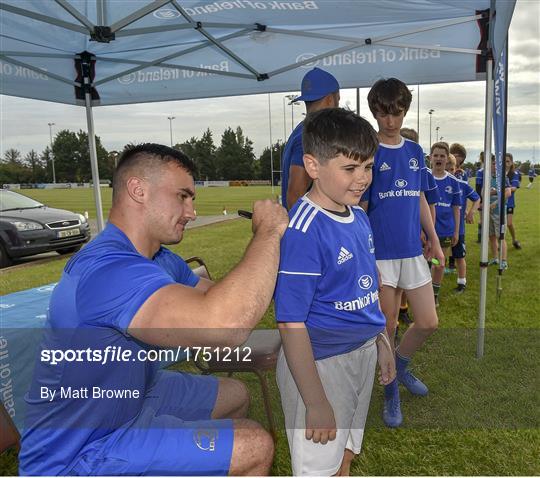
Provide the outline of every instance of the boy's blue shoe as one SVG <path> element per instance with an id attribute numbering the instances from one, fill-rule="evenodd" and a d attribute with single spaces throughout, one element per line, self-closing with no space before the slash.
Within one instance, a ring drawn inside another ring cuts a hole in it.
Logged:
<path id="1" fill-rule="evenodd" d="M 396 363 L 397 381 L 405 386 L 412 395 L 425 396 L 428 394 L 428 389 L 426 385 L 417 378 L 408 370 L 408 366 L 410 362 L 410 358 L 404 357 L 399 354 L 399 352 L 396 352 Z"/>
<path id="2" fill-rule="evenodd" d="M 399 427 L 402 423 L 403 419 L 400 406 L 399 394 L 388 399 L 385 398 L 384 402 L 383 415 L 383 420 L 386 426 L 391 428 L 395 428 Z"/>
<path id="3" fill-rule="evenodd" d="M 397 373 L 397 378 L 399 382 L 406 387 L 408 391 L 414 395 L 421 396 L 426 396 L 429 391 L 426 385 L 422 381 L 417 378 L 407 369 L 403 371 Z"/>
<path id="4" fill-rule="evenodd" d="M 507 261 L 503 260 L 501 262 L 501 269 L 504 270 L 508 269 L 508 265 Z"/>
<path id="5" fill-rule="evenodd" d="M 488 265 L 497 265 L 499 264 L 499 260 L 495 258 L 490 260 L 489 259 Z"/>

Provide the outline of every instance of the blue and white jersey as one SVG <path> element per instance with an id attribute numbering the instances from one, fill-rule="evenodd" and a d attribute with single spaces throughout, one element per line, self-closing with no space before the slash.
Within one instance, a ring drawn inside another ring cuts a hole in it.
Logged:
<path id="1" fill-rule="evenodd" d="M 520 188 L 520 176 L 516 169 L 511 179 L 509 178 L 508 178 L 510 182 L 510 187 L 515 188 Z M 513 191 L 507 201 L 507 207 L 510 208 L 514 208 L 515 206 L 515 191 Z"/>
<path id="2" fill-rule="evenodd" d="M 484 169 L 482 168 L 477 171 L 475 179 L 476 186 L 477 188 L 482 186 L 483 183 Z"/>
<path id="3" fill-rule="evenodd" d="M 460 207 L 461 203 L 461 189 L 458 180 L 451 174 L 445 172 L 444 176 L 440 177 L 434 176 L 437 183 L 439 195 L 439 200 L 436 204 L 436 218 L 435 229 L 439 237 L 452 237 L 454 234 L 455 223 L 453 209 L 454 205 Z"/>
<path id="4" fill-rule="evenodd" d="M 418 144 L 403 138 L 398 145 L 379 144 L 374 160 L 372 184 L 362 197 L 361 201 L 369 201 L 368 214 L 374 236 L 376 255 L 377 260 L 412 258 L 422 254 L 420 215 L 420 193 L 425 190 L 427 183 L 425 176 L 427 172 L 422 149 Z"/>
<path id="5" fill-rule="evenodd" d="M 379 308 L 378 289 L 378 274 L 375 259 L 372 233 L 367 216 L 360 207 L 349 208 L 349 217 L 343 217 L 323 209 L 311 201 L 307 196 L 302 196 L 289 212 L 290 222 L 281 243 L 281 256 L 277 283 L 274 297 L 277 322 L 304 322 L 311 340 L 314 356 L 317 360 L 346 353 L 357 348 L 383 330 L 385 326 L 385 318 Z"/>
<path id="6" fill-rule="evenodd" d="M 536 177 L 536 172 L 534 167 L 531 167 L 529 170 L 528 174 L 529 178 L 533 178 Z"/>
<path id="7" fill-rule="evenodd" d="M 437 184 L 433 176 L 432 172 L 429 168 L 425 168 L 427 173 L 423 178 L 426 182 L 426 186 L 424 190 L 425 196 L 428 204 L 432 205 L 437 203 L 439 199 L 438 193 L 438 189 Z"/>
<path id="8" fill-rule="evenodd" d="M 289 170 L 292 165 L 304 167 L 303 158 L 303 147 L 302 143 L 303 121 L 294 129 L 286 144 L 283 152 L 283 156 L 281 178 L 281 198 L 283 207 L 287 207 L 287 193 L 289 178 Z"/>
<path id="9" fill-rule="evenodd" d="M 467 204 L 468 199 L 474 202 L 481 198 L 479 195 L 466 181 L 458 179 L 460 190 L 461 207 L 460 214 L 460 226 L 459 235 L 462 236 L 465 234 L 465 216 Z"/>

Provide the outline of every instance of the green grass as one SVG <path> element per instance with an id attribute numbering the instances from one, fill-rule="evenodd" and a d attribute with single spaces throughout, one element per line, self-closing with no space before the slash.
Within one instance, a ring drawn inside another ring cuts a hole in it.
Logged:
<path id="1" fill-rule="evenodd" d="M 274 197 L 280 193 L 279 187 L 275 187 L 273 196 L 270 186 L 252 186 L 250 187 L 228 187 L 196 188 L 196 198 L 195 205 L 198 215 L 217 215 L 222 214 L 223 207 L 227 208 L 228 212 L 234 212 L 238 209 L 250 209 L 254 200 Z M 91 218 L 96 218 L 96 211 L 93 193 L 93 189 L 84 189 L 36 189 L 20 190 L 19 192 L 52 207 L 67 209 L 76 212 L 88 211 Z M 112 200 L 112 189 L 103 187 L 101 189 L 103 216 L 107 218 Z"/>
<path id="2" fill-rule="evenodd" d="M 540 377 L 538 350 L 540 339 L 540 307 L 538 299 L 540 280 L 540 189 L 522 189 L 517 191 L 515 223 L 518 236 L 524 248 L 519 252 L 510 246 L 508 256 L 510 268 L 503 274 L 501 301 L 496 300 L 496 270 L 489 268 L 486 320 L 486 343 L 484 359 L 478 361 L 475 357 L 479 294 L 479 246 L 475 243 L 476 225 L 467 227 L 468 269 L 468 290 L 461 296 L 452 295 L 456 275 L 446 276 L 441 290 L 440 329 L 415 357 L 415 369 L 430 387 L 430 396 L 423 398 L 412 397 L 405 390 L 402 394 L 405 422 L 403 428 L 396 430 L 386 429 L 381 422 L 382 387 L 374 387 L 362 453 L 353 463 L 352 474 L 360 475 L 539 475 L 540 425 Z M 239 261 L 251 235 L 249 221 L 238 220 L 189 231 L 184 241 L 171 249 L 185 257 L 197 254 L 206 260 L 215 278 L 219 279 Z M 57 281 L 66 259 L 55 262 L 0 274 L 0 288 L 6 293 Z M 278 475 L 291 474 L 289 453 L 282 422 L 279 398 L 273 374 L 269 375 L 274 401 L 274 409 L 280 420 L 281 426 L 272 473 Z M 265 416 L 257 380 L 249 374 L 238 374 L 247 383 L 253 396 L 250 412 L 251 417 L 265 424 Z M 16 474 L 15 454 L 11 454 L 0 461 L 0 473 Z M 260 327 L 273 327 L 273 311 L 270 307 L 261 322 Z"/>

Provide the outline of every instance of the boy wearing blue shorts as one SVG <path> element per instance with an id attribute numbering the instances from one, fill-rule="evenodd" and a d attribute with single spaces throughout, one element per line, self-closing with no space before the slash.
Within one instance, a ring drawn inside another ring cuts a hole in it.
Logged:
<path id="1" fill-rule="evenodd" d="M 520 186 L 520 175 L 517 168 L 515 166 L 513 159 L 513 155 L 510 153 L 506 153 L 505 161 L 506 169 L 506 176 L 510 182 L 511 190 L 511 194 L 506 204 L 508 230 L 510 231 L 514 248 L 521 249 L 521 244 L 516 238 L 515 227 L 513 221 L 513 217 L 515 209 L 515 192 Z"/>
<path id="2" fill-rule="evenodd" d="M 463 293 L 466 288 L 466 264 L 465 225 L 465 221 L 469 224 L 474 224 L 474 215 L 480 203 L 480 197 L 472 187 L 464 180 L 462 174 L 463 170 L 456 169 L 456 163 L 452 154 L 450 154 L 446 169 L 449 173 L 455 176 L 459 183 L 461 193 L 460 226 L 458 243 L 452 247 L 452 257 L 454 257 L 458 275 L 457 280 L 457 287 L 453 290 L 459 294 Z M 472 202 L 470 207 L 467 211 L 467 204 L 468 200 Z"/>
<path id="3" fill-rule="evenodd" d="M 377 265 L 380 272 L 383 286 L 380 292 L 382 312 L 386 315 L 388 336 L 393 337 L 397 323 L 401 291 L 405 289 L 414 317 L 414 324 L 409 327 L 396 351 L 397 379 L 385 387 L 383 419 L 387 426 L 398 427 L 402 422 L 398 383 L 402 383 L 413 394 L 423 396 L 428 393 L 428 388 L 409 371 L 408 366 L 414 354 L 437 328 L 438 321 L 431 284 L 431 277 L 426 259 L 436 258 L 444 265 L 444 256 L 440 247 L 424 192 L 426 188 L 426 171 L 423 152 L 419 145 L 400 136 L 400 129 L 413 97 L 406 85 L 396 78 L 377 80 L 368 95 L 369 106 L 378 124 L 379 147 L 375 156 L 372 185 L 362 198 L 361 206 L 368 212 L 373 232 Z M 422 228 L 426 235 L 426 244 L 423 250 L 421 239 Z"/>
<path id="4" fill-rule="evenodd" d="M 377 360 L 381 368 L 380 383 L 389 383 L 395 375 L 393 354 L 385 330 L 385 318 L 379 307 L 378 290 L 379 284 L 372 233 L 367 215 L 358 205 L 359 199 L 371 182 L 373 159 L 377 146 L 377 136 L 369 123 L 352 112 L 341 109 L 326 109 L 307 115 L 303 132 L 304 166 L 314 184 L 309 192 L 298 200 L 290 212 L 290 222 L 282 240 L 280 265 L 275 293 L 276 316 L 283 343 L 277 366 L 277 380 L 281 396 L 294 475 L 322 476 L 349 475 L 352 458 L 360 453 Z"/>
<path id="5" fill-rule="evenodd" d="M 437 183 L 438 188 L 439 200 L 436 205 L 436 218 L 435 227 L 439 240 L 441 246 L 446 257 L 449 257 L 451 248 L 457 245 L 459 240 L 459 226 L 461 195 L 461 190 L 458 182 L 456 178 L 445 170 L 449 154 L 449 150 L 446 143 L 440 142 L 432 145 L 430 158 L 434 177 Z M 444 265 L 440 264 L 432 266 L 433 289 L 436 307 L 439 305 L 439 294 L 444 274 Z"/>

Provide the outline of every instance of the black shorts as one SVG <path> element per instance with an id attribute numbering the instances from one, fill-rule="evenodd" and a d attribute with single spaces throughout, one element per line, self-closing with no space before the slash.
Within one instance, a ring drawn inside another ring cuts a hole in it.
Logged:
<path id="1" fill-rule="evenodd" d="M 460 234 L 458 242 L 455 246 L 452 247 L 452 254 L 450 255 L 456 259 L 460 259 L 465 257 L 466 255 L 465 236 Z"/>
<path id="2" fill-rule="evenodd" d="M 450 237 L 440 237 L 439 235 L 439 240 L 441 248 L 446 248 L 451 247 L 452 239 L 454 238 Z"/>
<path id="3" fill-rule="evenodd" d="M 514 212 L 515 206 L 513 207 L 508 207 L 506 208 L 507 214 L 513 214 Z"/>

